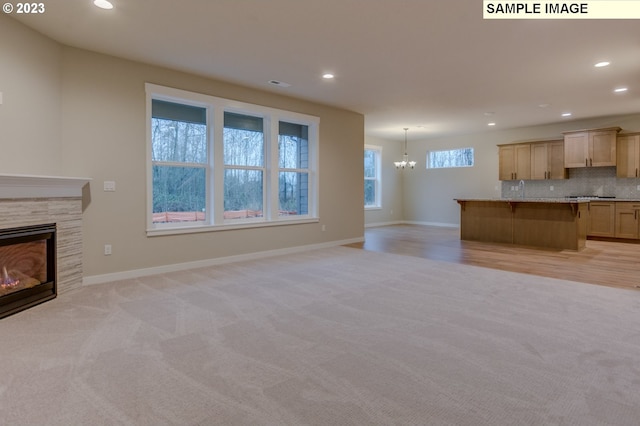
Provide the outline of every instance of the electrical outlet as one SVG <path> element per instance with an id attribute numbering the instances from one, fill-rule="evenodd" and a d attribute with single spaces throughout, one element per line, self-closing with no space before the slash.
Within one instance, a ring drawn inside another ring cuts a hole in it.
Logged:
<path id="1" fill-rule="evenodd" d="M 116 190 L 116 185 L 115 181 L 104 181 L 104 191 L 107 192 L 115 192 Z"/>
<path id="2" fill-rule="evenodd" d="M 554 187 L 552 184 L 550 187 L 550 191 L 554 191 Z"/>
<path id="3" fill-rule="evenodd" d="M 104 247 L 104 255 L 111 255 L 112 253 L 112 246 L 109 244 L 105 244 Z"/>
<path id="4" fill-rule="evenodd" d="M 326 231 L 326 225 L 323 224 L 322 226 L 322 230 L 323 232 Z"/>
<path id="5" fill-rule="evenodd" d="M 637 185 L 637 190 L 640 191 L 640 185 Z"/>

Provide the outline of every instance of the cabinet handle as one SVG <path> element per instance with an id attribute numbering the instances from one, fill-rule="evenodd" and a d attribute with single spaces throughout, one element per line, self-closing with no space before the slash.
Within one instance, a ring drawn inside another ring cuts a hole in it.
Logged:
<path id="1" fill-rule="evenodd" d="M 585 158 L 585 167 L 588 167 L 588 160 L 589 159 Z"/>
<path id="2" fill-rule="evenodd" d="M 592 159 L 590 159 L 590 166 L 592 166 Z"/>
<path id="3" fill-rule="evenodd" d="M 638 177 L 638 168 L 636 168 L 635 177 Z"/>

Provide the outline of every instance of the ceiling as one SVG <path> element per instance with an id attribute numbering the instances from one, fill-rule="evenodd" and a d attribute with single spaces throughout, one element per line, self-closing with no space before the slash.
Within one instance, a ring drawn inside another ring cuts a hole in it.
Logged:
<path id="1" fill-rule="evenodd" d="M 46 12 L 40 15 L 11 15 L 28 26 L 64 44 L 167 67 L 272 92 L 322 103 L 362 113 L 365 117 L 365 134 L 381 138 L 403 140 L 405 127 L 409 128 L 409 140 L 557 122 L 567 120 L 640 112 L 640 21 L 626 20 L 482 20 L 482 1 L 476 0 L 111 0 L 115 7 L 108 11 L 96 8 L 90 0 L 46 2 Z M 289 87 L 273 86 L 269 79 L 289 83 Z M 594 68 L 595 62 L 610 61 L 609 67 Z M 334 72 L 334 80 L 323 80 L 322 73 Z M 629 87 L 626 93 L 613 93 L 615 87 Z M 563 112 L 572 112 L 569 118 L 560 117 Z"/>

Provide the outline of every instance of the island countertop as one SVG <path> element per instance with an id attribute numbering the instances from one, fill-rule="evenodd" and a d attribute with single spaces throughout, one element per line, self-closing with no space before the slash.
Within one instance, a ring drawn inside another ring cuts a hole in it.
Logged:
<path id="1" fill-rule="evenodd" d="M 595 202 L 640 202 L 640 198 L 627 198 L 605 197 L 597 197 L 540 197 L 538 198 L 534 197 L 518 198 L 520 197 L 504 198 L 454 198 L 455 201 L 488 201 L 521 202 L 554 203 L 572 203 Z"/>
<path id="2" fill-rule="evenodd" d="M 591 201 L 606 200 L 614 200 L 612 199 L 588 199 L 566 198 L 520 198 L 514 197 L 516 198 L 455 198 L 454 200 L 458 202 L 472 201 L 485 202 L 516 202 L 520 203 L 522 202 L 533 203 L 553 203 L 572 204 L 583 203 Z"/>

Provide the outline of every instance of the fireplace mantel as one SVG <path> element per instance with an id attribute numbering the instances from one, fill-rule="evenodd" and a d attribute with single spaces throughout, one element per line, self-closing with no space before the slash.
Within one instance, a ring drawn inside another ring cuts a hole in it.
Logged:
<path id="1" fill-rule="evenodd" d="M 82 230 L 83 188 L 92 179 L 73 177 L 0 174 L 0 228 L 4 229 L 56 223 L 57 295 L 81 286 L 83 277 L 83 251 Z"/>
<path id="2" fill-rule="evenodd" d="M 51 176 L 22 175 L 6 174 L 0 174 L 0 199 L 36 198 L 78 197 L 82 196 L 82 188 L 92 179 L 88 178 Z"/>

